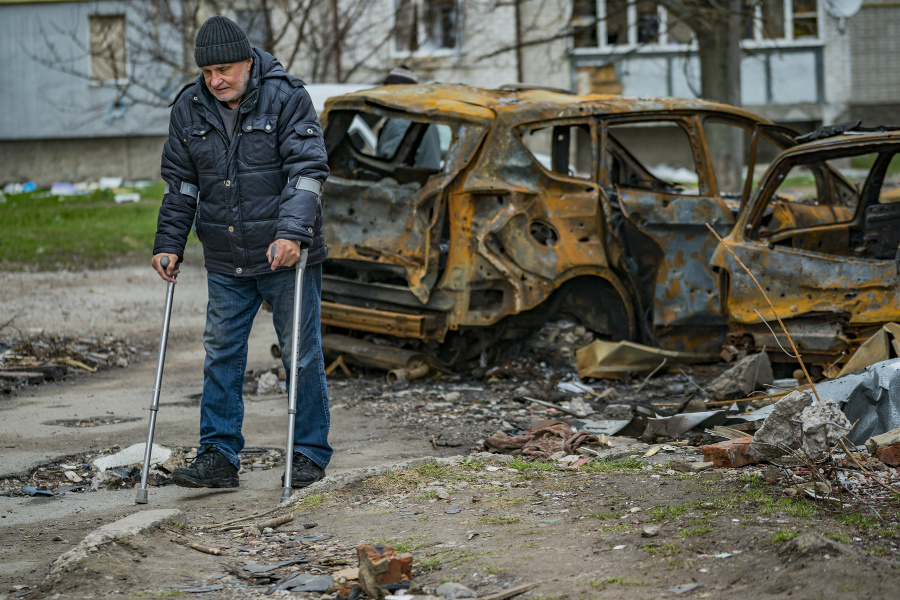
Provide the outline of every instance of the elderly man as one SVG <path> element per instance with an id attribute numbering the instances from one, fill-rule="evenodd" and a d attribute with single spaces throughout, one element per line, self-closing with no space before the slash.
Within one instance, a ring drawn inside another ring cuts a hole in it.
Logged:
<path id="1" fill-rule="evenodd" d="M 159 214 L 152 265 L 163 280 L 174 283 L 190 229 L 195 222 L 208 273 L 208 308 L 203 341 L 206 353 L 200 415 L 200 444 L 197 458 L 185 468 L 175 469 L 173 479 L 180 486 L 217 488 L 238 487 L 239 453 L 244 447 L 242 390 L 251 325 L 264 299 L 272 306 L 274 323 L 288 377 L 298 377 L 292 481 L 293 487 L 304 487 L 322 478 L 333 451 L 328 442 L 329 413 L 320 334 L 321 263 L 326 257 L 320 197 L 323 183 L 329 173 L 321 128 L 303 81 L 287 73 L 274 56 L 251 46 L 245 32 L 234 22 L 219 15 L 206 20 L 197 33 L 194 57 L 203 74 L 179 92 L 172 106 L 168 138 L 163 149 L 161 173 L 167 187 Z M 308 248 L 308 261 L 303 280 L 299 373 L 290 373 L 295 266 L 303 248 Z M 171 261 L 165 269 L 159 263 L 164 256 Z"/>

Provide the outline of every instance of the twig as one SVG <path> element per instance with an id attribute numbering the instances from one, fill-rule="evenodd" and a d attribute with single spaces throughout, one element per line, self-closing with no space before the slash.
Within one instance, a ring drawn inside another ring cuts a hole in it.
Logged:
<path id="1" fill-rule="evenodd" d="M 268 527 L 273 528 L 278 526 L 289 522 L 294 520 L 294 513 L 289 513 L 289 514 L 278 517 L 273 518 L 257 523 L 256 527 L 262 530 Z"/>
<path id="2" fill-rule="evenodd" d="M 689 382 L 693 385 L 701 392 L 706 396 L 710 397 L 709 393 L 698 384 L 682 369 L 678 369 L 679 373 L 685 376 Z"/>
<path id="3" fill-rule="evenodd" d="M 533 398 L 523 396 L 523 399 L 532 402 L 551 408 L 552 408 L 579 418 L 583 418 L 588 415 L 582 413 L 568 409 L 556 404 L 549 402 Z M 588 414 L 594 414 L 593 412 Z"/>
<path id="4" fill-rule="evenodd" d="M 635 393 L 639 393 L 647 382 L 667 363 L 667 358 L 663 358 L 662 362 L 645 377 L 644 381 L 640 384 Z"/>
<path id="5" fill-rule="evenodd" d="M 725 249 L 744 270 L 750 277 L 764 297 L 791 345 L 792 349 L 815 396 L 818 403 L 822 402 L 814 385 L 798 350 L 793 340 L 776 310 L 773 304 L 758 281 L 752 273 L 743 263 L 712 227 L 707 223 L 707 227 Z"/>
<path id="6" fill-rule="evenodd" d="M 587 393 L 592 395 L 596 397 L 600 397 L 600 394 L 593 390 L 587 387 L 582 385 L 575 382 L 569 382 L 573 385 L 586 392 Z"/>
<path id="7" fill-rule="evenodd" d="M 239 522 L 256 518 L 270 514 L 278 510 L 277 508 L 271 510 L 257 513 L 216 524 L 201 526 L 202 529 L 210 529 L 227 526 L 228 525 Z"/>
<path id="8" fill-rule="evenodd" d="M 533 582 L 514 587 L 507 590 L 484 596 L 479 597 L 477 600 L 504 600 L 526 592 L 540 585 L 538 582 Z"/>
<path id="9" fill-rule="evenodd" d="M 191 542 L 179 542 L 188 547 L 198 551 L 204 553 L 212 555 L 221 555 L 222 551 L 217 548 L 203 546 L 199 544 Z"/>

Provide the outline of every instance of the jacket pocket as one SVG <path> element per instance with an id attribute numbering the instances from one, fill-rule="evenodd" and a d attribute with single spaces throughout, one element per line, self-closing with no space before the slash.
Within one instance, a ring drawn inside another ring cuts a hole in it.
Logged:
<path id="1" fill-rule="evenodd" d="M 217 153 L 215 147 L 216 142 L 221 143 L 219 134 L 212 126 L 207 123 L 194 123 L 185 128 L 184 138 L 196 167 L 200 171 L 207 171 L 212 170 L 215 166 Z"/>
<path id="2" fill-rule="evenodd" d="M 308 121 L 304 122 L 300 122 L 294 125 L 295 132 L 299 138 L 298 142 L 298 146 L 296 154 L 310 161 L 327 162 L 327 157 L 321 128 L 319 124 L 315 122 Z"/>
<path id="3" fill-rule="evenodd" d="M 277 124 L 278 115 L 261 115 L 245 118 L 241 123 L 239 156 L 246 165 L 261 166 L 279 165 L 281 161 L 278 147 Z"/>

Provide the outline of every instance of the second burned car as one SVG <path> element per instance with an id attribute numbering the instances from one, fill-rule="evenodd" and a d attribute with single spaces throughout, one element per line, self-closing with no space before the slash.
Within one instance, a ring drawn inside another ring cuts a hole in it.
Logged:
<path id="1" fill-rule="evenodd" d="M 726 341 L 730 317 L 720 283 L 722 270 L 710 263 L 718 243 L 705 226 L 708 222 L 723 237 L 733 232 L 745 194 L 738 157 L 773 156 L 793 143 L 791 135 L 749 112 L 724 105 L 695 100 L 576 95 L 540 89 L 487 90 L 458 85 L 429 84 L 377 88 L 330 99 L 322 116 L 331 172 L 324 195 L 329 258 L 324 265 L 322 323 L 339 331 L 376 334 L 414 341 L 448 364 L 477 354 L 502 339 L 520 339 L 549 319 L 572 319 L 601 339 L 637 341 L 667 349 L 715 355 Z"/>

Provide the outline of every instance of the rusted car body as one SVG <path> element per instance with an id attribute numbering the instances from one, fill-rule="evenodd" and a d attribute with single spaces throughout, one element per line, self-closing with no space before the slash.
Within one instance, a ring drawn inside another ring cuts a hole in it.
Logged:
<path id="1" fill-rule="evenodd" d="M 852 131 L 799 144 L 781 154 L 764 175 L 725 243 L 759 280 L 805 360 L 822 365 L 848 354 L 884 323 L 900 320 L 900 279 L 898 275 L 900 232 L 900 133 Z M 739 345 L 776 350 L 779 345 L 791 351 L 758 287 L 723 247 L 713 254 L 712 265 L 720 274 L 720 291 L 732 328 L 732 341 Z M 763 319 L 769 323 L 778 335 L 777 340 Z M 784 358 L 780 350 L 772 356 Z"/>
<path id="2" fill-rule="evenodd" d="M 324 268 L 322 324 L 336 331 L 378 334 L 420 342 L 448 362 L 476 354 L 500 339 L 517 339 L 549 319 L 575 319 L 603 339 L 638 341 L 673 350 L 717 353 L 725 342 L 729 315 L 711 259 L 718 245 L 705 226 L 708 222 L 723 236 L 731 233 L 741 207 L 741 177 L 726 190 L 727 175 L 709 151 L 715 137 L 732 136 L 754 150 L 766 144 L 780 151 L 790 140 L 752 112 L 698 100 L 573 95 L 544 90 L 487 90 L 458 85 L 433 84 L 376 88 L 330 99 L 322 116 L 331 172 L 323 197 L 328 258 Z M 680 185 L 646 165 L 657 160 L 689 175 Z M 440 143 L 439 162 L 427 159 L 424 145 Z M 728 297 L 747 303 L 741 287 L 731 286 Z M 389 126 L 394 141 L 382 144 Z"/>

